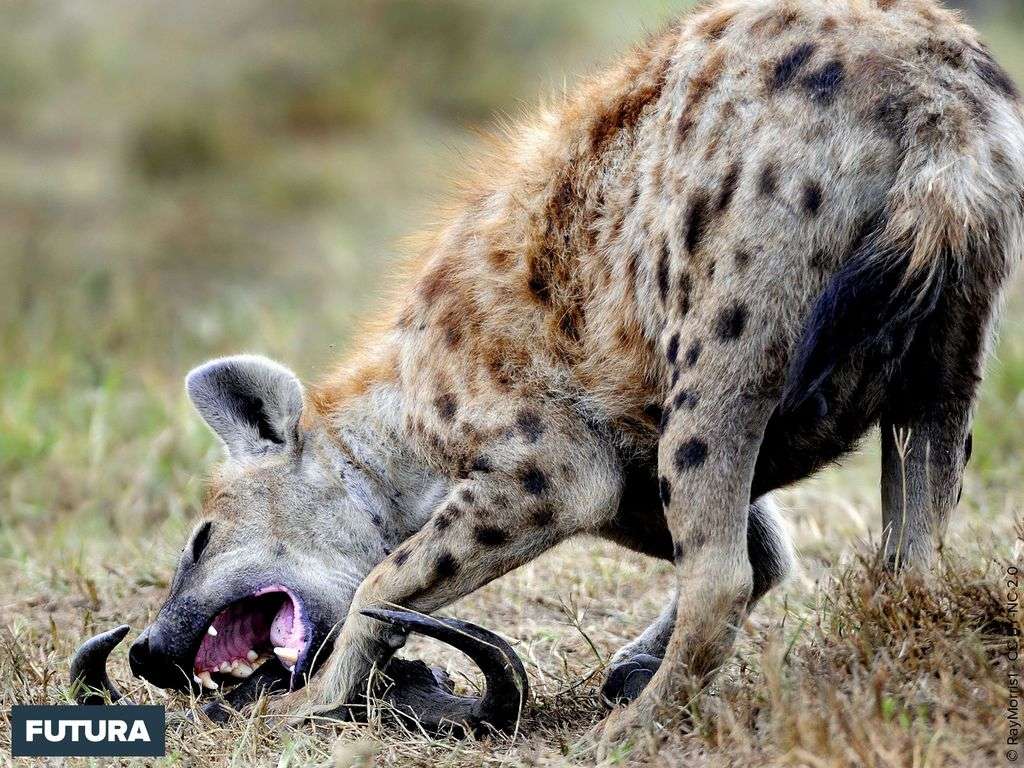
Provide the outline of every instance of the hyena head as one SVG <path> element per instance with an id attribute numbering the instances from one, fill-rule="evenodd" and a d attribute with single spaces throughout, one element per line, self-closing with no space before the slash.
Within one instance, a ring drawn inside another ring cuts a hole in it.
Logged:
<path id="1" fill-rule="evenodd" d="M 168 596 L 157 617 L 130 649 L 132 672 L 158 686 L 181 689 L 196 683 L 214 688 L 213 675 L 248 676 L 254 667 L 276 654 L 284 665 L 293 669 L 291 685 L 300 686 L 329 653 L 331 641 L 362 578 L 388 554 L 382 515 L 385 502 L 369 479 L 329 436 L 323 419 L 304 411 L 303 388 L 293 372 L 263 357 L 243 356 L 214 360 L 192 371 L 186 379 L 186 391 L 198 412 L 227 448 L 227 460 L 210 484 L 201 520 L 184 546 Z"/>

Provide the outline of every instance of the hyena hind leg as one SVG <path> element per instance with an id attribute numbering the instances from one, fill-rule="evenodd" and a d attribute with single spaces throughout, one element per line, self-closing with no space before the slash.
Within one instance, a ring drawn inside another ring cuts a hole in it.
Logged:
<path id="1" fill-rule="evenodd" d="M 901 379 L 892 389 L 881 418 L 883 542 L 886 564 L 893 569 L 909 567 L 923 570 L 935 562 L 950 514 L 960 500 L 965 466 L 970 457 L 972 413 L 983 366 L 993 315 L 993 302 L 990 294 L 970 280 L 967 296 L 948 291 L 939 302 L 930 320 L 920 331 L 901 367 Z"/>
<path id="2" fill-rule="evenodd" d="M 609 665 L 609 670 L 601 690 L 601 701 L 608 707 L 627 704 L 638 696 L 660 665 L 675 624 L 677 595 L 658 617 L 641 635 L 618 650 Z M 747 612 L 770 590 L 784 581 L 792 570 L 795 560 L 792 546 L 783 524 L 776 504 L 770 496 L 765 496 L 750 504 L 747 532 L 747 549 L 753 572 L 753 590 Z"/>

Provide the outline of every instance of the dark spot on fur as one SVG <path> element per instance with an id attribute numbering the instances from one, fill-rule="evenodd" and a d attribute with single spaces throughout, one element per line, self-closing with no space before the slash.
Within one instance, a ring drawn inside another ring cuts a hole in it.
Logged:
<path id="1" fill-rule="evenodd" d="M 738 270 L 741 271 L 745 270 L 751 259 L 750 251 L 740 250 L 735 253 L 734 258 L 735 265 Z"/>
<path id="2" fill-rule="evenodd" d="M 662 243 L 657 269 L 657 280 L 659 295 L 662 302 L 665 303 L 669 288 L 669 246 L 666 238 Z"/>
<path id="3" fill-rule="evenodd" d="M 580 329 L 580 317 L 576 311 L 570 310 L 564 313 L 559 323 L 559 329 L 562 334 L 573 343 L 577 343 L 581 340 Z"/>
<path id="4" fill-rule="evenodd" d="M 733 198 L 738 187 L 741 171 L 741 166 L 739 162 L 735 162 L 730 167 L 723 180 L 717 204 L 717 210 L 721 212 L 725 211 L 729 206 Z"/>
<path id="5" fill-rule="evenodd" d="M 491 526 L 478 526 L 474 528 L 474 537 L 477 542 L 486 546 L 500 546 L 507 542 L 509 537 L 507 532 L 497 527 Z"/>
<path id="6" fill-rule="evenodd" d="M 703 192 L 697 192 L 692 196 L 687 221 L 686 248 L 689 253 L 694 254 L 700 246 L 707 222 L 708 195 Z"/>
<path id="7" fill-rule="evenodd" d="M 687 542 L 691 551 L 698 550 L 702 548 L 706 545 L 708 538 L 705 532 L 699 529 L 697 529 L 689 533 L 687 537 Z"/>
<path id="8" fill-rule="evenodd" d="M 671 365 L 675 365 L 677 359 L 679 348 L 679 336 L 678 332 L 672 335 L 667 346 L 666 353 L 666 358 Z"/>
<path id="9" fill-rule="evenodd" d="M 710 15 L 699 24 L 698 28 L 698 32 L 704 36 L 708 41 L 717 41 L 723 37 L 736 12 L 732 9 L 724 9 Z"/>
<path id="10" fill-rule="evenodd" d="M 695 74 L 690 80 L 686 104 L 680 117 L 677 127 L 677 146 L 682 146 L 686 141 L 695 124 L 704 102 L 714 87 L 724 67 L 726 51 L 721 45 L 712 49 L 700 71 Z"/>
<path id="11" fill-rule="evenodd" d="M 816 183 L 810 182 L 805 185 L 803 193 L 803 206 L 809 215 L 813 216 L 817 216 L 821 207 L 823 194 L 820 186 Z"/>
<path id="12" fill-rule="evenodd" d="M 808 91 L 811 98 L 815 101 L 822 104 L 828 104 L 834 99 L 842 85 L 845 75 L 844 65 L 839 61 L 830 61 L 819 70 L 804 78 L 803 85 Z"/>
<path id="13" fill-rule="evenodd" d="M 488 261 L 494 268 L 500 271 L 504 271 L 510 268 L 515 259 L 515 253 L 505 249 L 496 249 L 488 253 Z"/>
<path id="14" fill-rule="evenodd" d="M 634 250 L 628 256 L 626 268 L 626 279 L 631 293 L 636 285 L 637 276 L 639 268 L 640 254 Z"/>
<path id="15" fill-rule="evenodd" d="M 448 579 L 454 576 L 458 573 L 460 567 L 458 562 L 450 552 L 444 552 L 439 556 L 435 566 L 435 574 L 438 579 Z"/>
<path id="16" fill-rule="evenodd" d="M 458 407 L 456 398 L 453 394 L 447 393 L 440 396 L 435 399 L 435 406 L 439 415 L 443 421 L 451 421 L 455 417 Z"/>
<path id="17" fill-rule="evenodd" d="M 747 309 L 742 305 L 737 303 L 721 311 L 719 314 L 716 325 L 716 331 L 719 338 L 724 341 L 732 341 L 738 339 L 742 334 L 746 325 L 747 315 Z"/>
<path id="18" fill-rule="evenodd" d="M 685 317 L 690 310 L 692 289 L 692 280 L 690 276 L 687 272 L 682 272 L 679 278 L 678 301 L 678 309 L 681 317 Z"/>
<path id="19" fill-rule="evenodd" d="M 796 47 L 786 55 L 777 61 L 771 83 L 771 90 L 780 90 L 788 85 L 809 60 L 818 47 L 815 43 L 803 43 Z"/>
<path id="20" fill-rule="evenodd" d="M 462 332 L 461 328 L 455 325 L 447 325 L 444 327 L 445 341 L 447 346 L 453 349 L 459 346 L 462 340 Z"/>
<path id="21" fill-rule="evenodd" d="M 516 426 L 525 441 L 532 444 L 537 442 L 544 433 L 545 428 L 540 417 L 535 411 L 528 409 L 521 409 L 516 417 Z"/>
<path id="22" fill-rule="evenodd" d="M 535 269 L 532 270 L 528 279 L 528 288 L 537 300 L 544 304 L 550 303 L 550 286 L 547 277 Z"/>
<path id="23" fill-rule="evenodd" d="M 475 459 L 470 468 L 471 471 L 485 473 L 493 471 L 492 465 L 489 459 L 484 456 L 480 456 Z"/>
<path id="24" fill-rule="evenodd" d="M 830 268 L 831 260 L 830 253 L 825 249 L 817 249 L 811 256 L 810 262 L 812 267 L 820 271 L 825 271 Z"/>
<path id="25" fill-rule="evenodd" d="M 692 368 L 698 362 L 702 349 L 702 344 L 698 339 L 691 343 L 691 344 L 686 353 L 685 358 L 686 366 Z"/>
<path id="26" fill-rule="evenodd" d="M 677 126 L 677 145 L 681 146 L 685 144 L 691 131 L 692 131 L 695 121 L 692 110 L 684 109 Z"/>
<path id="27" fill-rule="evenodd" d="M 698 468 L 705 462 L 708 451 L 708 446 L 704 441 L 694 438 L 679 445 L 675 453 L 675 466 L 678 472 L 682 472 L 688 470 Z"/>
<path id="28" fill-rule="evenodd" d="M 440 513 L 434 517 L 434 528 L 438 531 L 443 531 L 450 527 L 454 519 L 449 515 L 444 513 Z"/>
<path id="29" fill-rule="evenodd" d="M 706 271 L 708 280 L 710 281 L 714 279 L 716 271 L 716 263 L 714 259 L 712 259 L 708 262 Z"/>
<path id="30" fill-rule="evenodd" d="M 534 525 L 541 527 L 549 525 L 554 517 L 554 512 L 550 507 L 545 505 L 537 508 L 531 512 L 530 517 Z"/>
<path id="31" fill-rule="evenodd" d="M 699 396 L 697 392 L 687 389 L 678 392 L 673 401 L 674 408 L 679 409 L 687 409 L 691 410 L 696 407 L 699 401 Z"/>
<path id="32" fill-rule="evenodd" d="M 758 187 L 760 194 L 766 196 L 770 196 L 774 195 L 778 187 L 778 167 L 776 163 L 772 162 L 767 162 L 761 169 L 759 178 Z"/>
<path id="33" fill-rule="evenodd" d="M 432 305 L 438 298 L 451 289 L 452 285 L 452 278 L 450 272 L 450 268 L 447 263 L 442 263 L 434 269 L 427 275 L 419 286 L 421 298 L 428 305 Z"/>
<path id="34" fill-rule="evenodd" d="M 544 472 L 534 465 L 529 465 L 520 472 L 519 479 L 524 490 L 531 495 L 540 495 L 544 493 L 548 485 L 548 480 Z"/>
<path id="35" fill-rule="evenodd" d="M 666 477 L 662 476 L 659 480 L 659 493 L 662 504 L 664 507 L 668 507 L 671 501 L 671 496 L 672 490 L 670 482 Z"/>
<path id="36" fill-rule="evenodd" d="M 634 79 L 635 86 L 619 100 L 598 115 L 591 127 L 590 135 L 592 151 L 596 152 L 621 131 L 631 129 L 637 125 L 646 107 L 658 99 L 664 86 L 669 60 L 665 59 L 660 65 L 658 71 L 646 77 Z"/>
<path id="37" fill-rule="evenodd" d="M 470 488 L 462 488 L 459 493 L 459 498 L 465 503 L 470 505 L 474 503 L 475 499 L 475 495 Z"/>
<path id="38" fill-rule="evenodd" d="M 909 111 L 909 105 L 902 99 L 892 95 L 887 95 L 878 101 L 873 110 L 873 117 L 892 138 L 900 138 L 905 131 L 905 126 Z"/>
<path id="39" fill-rule="evenodd" d="M 682 560 L 684 553 L 683 546 L 678 542 L 673 545 L 673 560 L 676 562 Z"/>
<path id="40" fill-rule="evenodd" d="M 1020 100 L 1020 92 L 1010 75 L 998 64 L 984 47 L 971 45 L 972 49 L 977 55 L 973 62 L 975 70 L 984 82 L 989 86 L 1001 92 L 1010 99 Z"/>
<path id="41" fill-rule="evenodd" d="M 407 562 L 411 554 L 409 550 L 401 547 L 400 549 L 396 550 L 393 557 L 393 561 L 396 567 L 401 567 Z"/>

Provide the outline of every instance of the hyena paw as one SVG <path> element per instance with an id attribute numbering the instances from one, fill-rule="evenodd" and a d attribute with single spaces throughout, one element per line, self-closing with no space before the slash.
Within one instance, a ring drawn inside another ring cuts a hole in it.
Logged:
<path id="1" fill-rule="evenodd" d="M 601 690 L 601 699 L 604 705 L 610 709 L 619 706 L 625 705 L 635 700 L 646 686 L 662 663 L 661 659 L 646 653 L 636 654 L 613 661 Z"/>

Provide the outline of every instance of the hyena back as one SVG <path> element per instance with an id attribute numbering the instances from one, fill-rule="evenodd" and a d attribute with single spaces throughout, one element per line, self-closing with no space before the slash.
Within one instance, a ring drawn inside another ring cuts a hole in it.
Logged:
<path id="1" fill-rule="evenodd" d="M 445 225 L 424 240 L 412 277 L 387 316 L 362 338 L 357 355 L 306 397 L 294 443 L 321 443 L 373 492 L 348 493 L 348 505 L 371 507 L 382 553 L 356 592 L 336 595 L 345 622 L 324 675 L 310 687 L 314 702 L 333 706 L 354 696 L 372 663 L 392 650 L 373 623 L 354 612 L 370 603 L 397 603 L 425 612 L 437 610 L 576 534 L 595 533 L 675 563 L 681 599 L 615 662 L 644 666 L 653 677 L 628 712 L 643 714 L 721 664 L 749 605 L 786 574 L 790 549 L 765 493 L 803 478 L 847 452 L 872 425 L 882 424 L 885 548 L 893 565 L 928 563 L 956 501 L 969 448 L 970 414 L 1001 290 L 1020 254 L 1024 216 L 1024 128 L 1018 92 L 968 26 L 930 0 L 742 0 L 706 6 L 647 42 L 618 67 L 582 85 L 580 92 L 511 132 L 469 183 Z M 239 370 L 260 361 L 231 359 L 210 364 L 192 380 L 208 421 Z M 243 393 L 257 437 L 283 418 L 267 406 L 282 399 L 257 390 Z M 309 502 L 310 526 L 345 526 L 344 516 Z M 606 695 L 633 697 L 612 672 Z M 303 450 L 282 439 L 267 447 L 276 455 Z"/>

